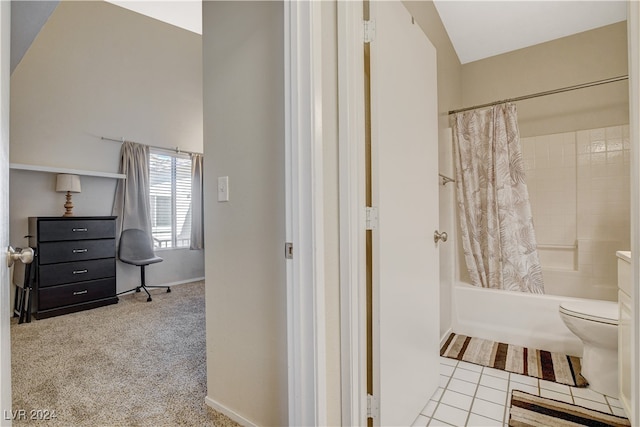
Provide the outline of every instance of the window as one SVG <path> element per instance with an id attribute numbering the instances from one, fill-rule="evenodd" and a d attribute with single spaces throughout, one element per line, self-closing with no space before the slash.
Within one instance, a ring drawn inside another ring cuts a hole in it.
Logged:
<path id="1" fill-rule="evenodd" d="M 151 150 L 150 155 L 149 175 L 150 185 L 150 199 L 153 241 L 156 248 L 181 248 L 190 246 L 191 220 L 191 161 L 190 156 Z"/>

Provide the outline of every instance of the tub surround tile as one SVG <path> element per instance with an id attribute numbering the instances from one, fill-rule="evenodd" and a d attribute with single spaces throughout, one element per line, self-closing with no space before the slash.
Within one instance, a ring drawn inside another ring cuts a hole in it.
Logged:
<path id="1" fill-rule="evenodd" d="M 630 173 L 630 146 L 628 134 L 628 125 L 610 127 L 523 138 L 522 145 L 528 168 L 526 178 L 539 245 L 573 245 L 576 239 L 593 243 L 591 252 L 583 256 L 581 246 L 568 257 L 558 257 L 555 250 L 540 249 L 540 257 L 543 269 L 558 268 L 575 271 L 582 280 L 581 285 L 551 282 L 550 293 L 589 298 L 599 298 L 594 286 L 616 284 L 616 270 L 606 266 L 594 266 L 593 260 L 606 259 L 611 253 L 601 245 L 606 241 L 613 241 L 617 247 L 628 247 L 630 192 L 622 186 L 627 184 Z"/>

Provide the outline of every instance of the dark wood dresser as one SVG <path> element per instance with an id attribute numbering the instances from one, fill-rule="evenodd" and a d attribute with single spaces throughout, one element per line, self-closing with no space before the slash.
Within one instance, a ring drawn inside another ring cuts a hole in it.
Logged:
<path id="1" fill-rule="evenodd" d="M 116 234 L 115 217 L 29 217 L 29 245 L 36 250 L 36 274 L 34 292 L 35 317 L 40 319 L 102 306 L 119 302 L 116 293 Z"/>

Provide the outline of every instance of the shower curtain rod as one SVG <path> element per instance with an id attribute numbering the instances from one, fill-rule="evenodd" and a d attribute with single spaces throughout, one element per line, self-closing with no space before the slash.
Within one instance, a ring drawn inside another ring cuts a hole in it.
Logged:
<path id="1" fill-rule="evenodd" d="M 181 150 L 177 147 L 173 148 L 171 148 L 156 146 L 146 144 L 142 144 L 148 146 L 152 148 L 164 150 L 169 151 L 174 151 L 177 153 L 194 154 L 198 154 L 204 156 L 203 153 Z M 126 141 L 124 138 L 118 139 L 110 138 L 102 136 L 100 140 L 105 140 L 123 143 Z M 129 141 L 132 142 L 134 141 Z"/>
<path id="2" fill-rule="evenodd" d="M 550 95 L 580 89 L 616 82 L 629 79 L 627 74 L 623 76 L 620 76 L 571 86 L 537 93 L 517 97 L 474 106 L 450 111 L 448 113 L 449 115 L 461 112 L 497 105 L 508 102 L 513 102 Z"/>

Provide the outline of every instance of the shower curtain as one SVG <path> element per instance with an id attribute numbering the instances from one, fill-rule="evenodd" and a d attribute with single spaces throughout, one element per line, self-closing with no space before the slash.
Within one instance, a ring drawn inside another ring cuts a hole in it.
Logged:
<path id="1" fill-rule="evenodd" d="M 464 255 L 473 286 L 477 286 L 542 294 L 544 290 L 542 273 L 539 261 L 528 192 L 525 182 L 524 163 L 522 158 L 515 104 L 506 103 L 487 109 L 457 113 L 453 119 L 456 172 L 457 202 Z"/>

